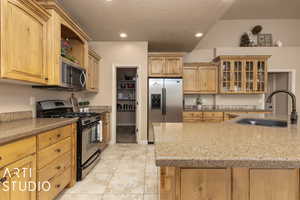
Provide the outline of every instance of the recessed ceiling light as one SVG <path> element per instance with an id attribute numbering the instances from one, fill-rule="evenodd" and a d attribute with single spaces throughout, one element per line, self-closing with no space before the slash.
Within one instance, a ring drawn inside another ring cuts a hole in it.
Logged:
<path id="1" fill-rule="evenodd" d="M 107 2 L 111 2 L 113 0 L 106 0 Z"/>
<path id="2" fill-rule="evenodd" d="M 199 38 L 203 36 L 203 33 L 197 33 L 196 32 L 195 37 Z"/>
<path id="3" fill-rule="evenodd" d="M 123 38 L 127 38 L 127 34 L 125 33 L 120 33 L 120 37 Z"/>

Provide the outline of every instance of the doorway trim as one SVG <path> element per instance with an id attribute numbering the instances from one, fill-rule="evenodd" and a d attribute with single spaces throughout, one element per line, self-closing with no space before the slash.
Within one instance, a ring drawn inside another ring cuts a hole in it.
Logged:
<path id="1" fill-rule="evenodd" d="M 272 68 L 268 70 L 268 73 L 276 73 L 285 72 L 289 74 L 289 88 L 291 89 L 291 93 L 292 91 L 295 95 L 296 89 L 296 70 L 294 69 L 275 69 L 273 68 L 272 70 Z"/>
<path id="2" fill-rule="evenodd" d="M 296 70 L 294 69 L 283 69 L 285 68 L 281 69 L 282 68 L 276 69 L 272 68 L 270 69 L 269 67 L 268 73 L 279 73 L 283 72 L 284 73 L 288 73 L 289 83 L 288 87 L 289 87 L 291 92 L 294 94 L 296 94 Z M 289 101 L 288 106 L 288 110 L 291 110 L 291 104 L 289 100 L 288 103 Z"/>
<path id="3" fill-rule="evenodd" d="M 141 106 L 140 108 L 141 102 L 141 95 L 142 93 L 140 85 L 141 85 L 140 76 L 141 78 L 141 65 L 139 64 L 113 64 L 112 67 L 112 112 L 111 121 L 112 119 L 111 127 L 112 133 L 111 131 L 112 137 L 111 144 L 116 144 L 116 133 L 117 125 L 116 127 L 117 117 L 117 105 L 116 107 L 117 101 L 117 97 L 116 99 L 117 93 L 117 69 L 120 68 L 135 68 L 137 71 L 138 78 L 137 79 L 137 84 L 139 87 L 138 86 L 137 90 L 138 97 L 137 95 L 136 99 L 139 103 L 139 104 L 135 106 L 140 106 L 138 107 L 136 115 L 138 119 L 135 120 L 138 122 L 135 127 L 139 130 L 136 134 L 136 138 L 137 144 L 142 144 L 140 130 L 141 130 Z"/>

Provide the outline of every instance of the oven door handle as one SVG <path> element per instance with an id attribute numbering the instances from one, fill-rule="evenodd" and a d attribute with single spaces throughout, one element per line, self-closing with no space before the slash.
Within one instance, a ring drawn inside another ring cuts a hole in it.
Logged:
<path id="1" fill-rule="evenodd" d="M 93 154 L 94 155 L 90 157 L 82 167 L 83 170 L 89 167 L 100 157 L 101 153 L 101 152 L 99 149 L 97 152 Z"/>
<path id="2" fill-rule="evenodd" d="M 100 125 L 99 124 L 98 120 L 97 122 L 91 123 L 93 124 L 89 124 L 87 125 L 82 127 L 82 129 L 86 129 L 96 126 Z"/>

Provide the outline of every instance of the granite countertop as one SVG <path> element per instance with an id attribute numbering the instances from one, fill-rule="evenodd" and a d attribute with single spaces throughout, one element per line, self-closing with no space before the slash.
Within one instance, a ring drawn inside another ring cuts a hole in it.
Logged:
<path id="1" fill-rule="evenodd" d="M 194 167 L 195 168 L 220 168 L 237 167 L 260 168 L 300 168 L 300 125 L 293 125 L 289 124 L 287 128 L 280 128 L 244 125 L 235 123 L 236 120 L 245 117 L 250 117 L 268 119 L 287 120 L 289 116 L 278 116 L 271 114 L 249 114 L 242 115 L 235 119 L 221 123 L 153 123 L 155 136 L 156 156 L 156 165 L 161 166 Z"/>
<path id="2" fill-rule="evenodd" d="M 182 110 L 185 112 L 272 112 L 272 110 L 268 109 L 220 109 L 222 108 L 218 109 L 218 108 L 216 109 L 200 109 L 202 110 L 194 109 L 186 109 Z"/>
<path id="3" fill-rule="evenodd" d="M 8 122 L 4 122 L 0 123 L 0 145 L 11 142 L 16 140 L 35 135 L 50 130 L 67 125 L 72 123 L 77 122 L 78 118 L 34 118 L 30 119 L 18 120 Z"/>

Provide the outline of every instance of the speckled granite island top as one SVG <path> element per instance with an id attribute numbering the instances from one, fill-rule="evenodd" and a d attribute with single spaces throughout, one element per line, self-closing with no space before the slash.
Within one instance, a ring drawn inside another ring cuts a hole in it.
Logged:
<path id="1" fill-rule="evenodd" d="M 276 116 L 269 114 L 253 114 L 249 115 L 242 115 L 233 120 L 221 123 L 153 123 L 155 136 L 156 158 L 156 165 L 161 166 L 189 167 L 194 168 L 226 168 L 233 167 L 262 168 L 300 168 L 300 126 L 290 125 L 286 128 L 279 128 L 256 126 L 236 124 L 235 121 L 244 117 L 249 117 L 269 119 L 287 120 L 287 116 Z"/>
<path id="2" fill-rule="evenodd" d="M 34 119 L 15 120 L 17 121 L 6 122 L 0 123 L 0 145 L 14 141 L 20 139 L 31 136 L 50 130 L 57 128 L 76 122 L 79 119 L 75 118 L 32 118 Z"/>

